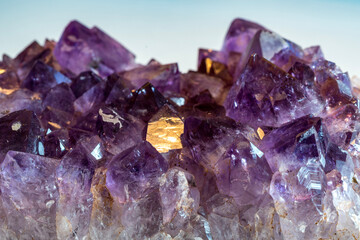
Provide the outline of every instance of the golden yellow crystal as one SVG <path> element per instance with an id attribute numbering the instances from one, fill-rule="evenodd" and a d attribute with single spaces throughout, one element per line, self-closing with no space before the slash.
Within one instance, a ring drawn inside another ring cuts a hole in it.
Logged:
<path id="1" fill-rule="evenodd" d="M 264 131 L 259 127 L 257 130 L 258 136 L 259 134 L 260 139 L 264 139 L 263 138 L 265 135 Z"/>
<path id="2" fill-rule="evenodd" d="M 158 152 L 163 153 L 167 152 L 173 149 L 181 149 L 182 147 L 180 137 L 184 130 L 184 126 L 183 122 L 180 118 L 176 117 L 162 117 L 154 122 L 149 122 L 147 131 L 146 140 L 152 144 L 156 148 Z"/>

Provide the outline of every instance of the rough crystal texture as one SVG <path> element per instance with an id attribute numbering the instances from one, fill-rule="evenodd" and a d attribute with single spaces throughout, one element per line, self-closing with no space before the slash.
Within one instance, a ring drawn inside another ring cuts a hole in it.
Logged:
<path id="1" fill-rule="evenodd" d="M 1 181 L 0 190 L 8 228 L 13 231 L 18 239 L 56 239 L 56 206 L 59 199 L 58 189 L 56 183 L 55 170 L 60 161 L 54 159 L 42 157 L 35 155 L 21 152 L 9 151 L 1 165 L 1 170 L 0 177 Z"/>
<path id="2" fill-rule="evenodd" d="M 258 24 L 241 19 L 235 19 L 230 25 L 221 50 L 201 48 L 198 53 L 197 71 L 181 73 L 177 63 L 163 64 L 152 58 L 146 65 L 134 62 L 134 55 L 113 39 L 96 27 L 89 29 L 77 21 L 69 22 L 59 41 L 48 40 L 42 45 L 34 41 L 14 58 L 4 55 L 0 61 L 0 239 L 23 240 L 27 239 L 126 240 L 194 240 L 241 239 L 247 240 L 360 239 L 360 147 L 359 82 L 357 78 L 352 79 L 334 63 L 327 60 L 319 46 L 304 48 Z"/>
<path id="3" fill-rule="evenodd" d="M 280 69 L 260 56 L 256 54 L 251 56 L 241 76 L 232 87 L 224 104 L 227 110 L 227 115 L 242 123 L 256 127 L 267 126 L 277 127 L 282 124 L 299 117 L 309 114 L 319 114 L 323 108 L 322 101 L 316 94 L 315 90 L 312 85 L 308 87 L 302 82 L 297 80 L 289 74 Z"/>

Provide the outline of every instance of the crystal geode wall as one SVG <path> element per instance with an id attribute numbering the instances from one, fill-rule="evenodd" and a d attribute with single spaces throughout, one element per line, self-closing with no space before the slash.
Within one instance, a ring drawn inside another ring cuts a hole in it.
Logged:
<path id="1" fill-rule="evenodd" d="M 34 41 L 13 59 L 4 55 L 0 65 L 0 239 L 149 239 L 154 240 L 167 239 L 360 239 L 360 162 L 358 89 L 352 87 L 348 74 L 341 71 L 335 63 L 326 60 L 319 46 L 303 48 L 260 25 L 241 19 L 235 19 L 228 30 L 221 50 L 199 49 L 198 70 L 181 73 L 176 63 L 163 64 L 153 59 L 145 66 L 136 62 L 135 55 L 97 27 L 89 28 L 76 21 L 69 23 L 58 42 L 46 40 L 43 46 Z"/>

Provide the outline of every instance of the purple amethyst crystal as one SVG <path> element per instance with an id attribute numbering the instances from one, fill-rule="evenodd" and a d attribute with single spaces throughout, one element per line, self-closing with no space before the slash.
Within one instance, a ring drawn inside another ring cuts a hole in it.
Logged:
<path id="1" fill-rule="evenodd" d="M 135 68 L 129 71 L 124 72 L 119 75 L 128 81 L 136 88 L 142 87 L 145 83 L 149 82 L 159 91 L 164 94 L 168 92 L 173 92 L 177 93 L 180 89 L 180 75 L 177 64 L 168 64 L 164 65 L 158 64 L 152 64 Z"/>
<path id="2" fill-rule="evenodd" d="M 104 91 L 106 86 L 105 82 L 100 82 L 81 95 L 81 96 L 74 101 L 74 105 L 75 111 L 81 114 L 82 115 L 87 115 L 93 109 L 101 105 L 101 103 L 105 100 Z"/>
<path id="3" fill-rule="evenodd" d="M 84 139 L 62 158 L 61 162 L 56 170 L 57 183 L 60 195 L 60 198 L 57 205 L 57 216 L 56 220 L 57 228 L 57 236 L 62 239 L 65 239 L 74 236 L 77 238 L 82 238 L 87 235 L 90 222 L 90 218 L 93 202 L 93 198 L 90 190 L 92 179 L 94 175 L 96 166 L 105 156 L 100 138 L 96 136 L 96 137 Z"/>
<path id="4" fill-rule="evenodd" d="M 124 151 L 119 155 L 114 157 L 109 163 L 107 167 L 108 169 L 106 181 L 106 185 L 113 196 L 121 202 L 133 201 L 144 196 L 158 186 L 160 177 L 162 173 L 166 172 L 168 168 L 168 164 L 162 156 L 146 141 Z"/>
<path id="5" fill-rule="evenodd" d="M 209 59 L 214 62 L 218 62 L 224 64 L 226 64 L 226 59 L 224 53 L 220 51 L 217 51 L 209 49 L 199 49 L 198 58 L 198 69 L 203 61 L 204 60 Z"/>
<path id="6" fill-rule="evenodd" d="M 61 129 L 53 131 L 50 130 L 46 135 L 44 138 L 44 147 L 45 155 L 49 157 L 56 158 L 60 158 L 65 154 L 67 153 L 71 146 L 70 140 L 69 133 L 67 129 Z"/>
<path id="7" fill-rule="evenodd" d="M 41 99 L 39 95 L 39 94 L 29 91 L 31 90 L 25 89 L 19 89 L 14 91 L 7 95 L 0 95 L 1 102 L 0 109 L 0 116 L 4 116 L 15 111 L 26 110 L 32 111 L 38 114 L 41 113 L 42 109 Z"/>
<path id="8" fill-rule="evenodd" d="M 54 54 L 58 62 L 63 68 L 72 72 L 77 75 L 84 71 L 93 70 L 97 71 L 101 76 L 105 77 L 114 72 L 119 72 L 134 67 L 134 60 L 135 56 L 120 44 L 105 33 L 96 27 L 90 29 L 76 21 L 72 21 L 65 29 L 61 37 L 54 50 Z"/>
<path id="9" fill-rule="evenodd" d="M 235 77 L 239 77 L 245 66 L 253 54 L 256 54 L 270 61 L 279 67 L 286 71 L 297 61 L 301 60 L 304 55 L 302 48 L 294 43 L 290 41 L 283 38 L 277 34 L 266 30 L 259 30 L 254 36 L 248 46 L 246 50 L 242 55 L 240 60 L 236 68 Z"/>
<path id="10" fill-rule="evenodd" d="M 102 81 L 102 80 L 99 76 L 94 73 L 90 71 L 86 72 L 84 72 L 80 74 L 75 78 L 73 79 L 71 84 L 71 88 L 76 98 L 78 98 L 87 91 L 98 83 Z"/>
<path id="11" fill-rule="evenodd" d="M 56 183 L 55 169 L 60 162 L 57 160 L 21 152 L 9 151 L 1 165 L 1 171 L 0 176 L 1 182 L 0 186 L 2 199 L 8 228 L 13 231 L 17 239 L 52 239 L 56 238 L 56 206 L 59 199 L 58 189 Z"/>
<path id="12" fill-rule="evenodd" d="M 132 147 L 139 143 L 144 139 L 144 135 L 145 123 L 141 120 L 129 114 L 119 112 L 114 109 L 106 107 L 101 107 L 98 112 L 98 116 L 96 126 L 98 135 L 102 138 L 106 146 L 108 152 L 114 155 L 116 155 L 131 147 Z"/>
<path id="13" fill-rule="evenodd" d="M 222 102 L 223 98 L 224 88 L 226 84 L 219 78 L 217 77 L 209 76 L 195 72 L 191 71 L 187 73 L 182 75 L 181 79 L 180 88 L 182 93 L 190 98 L 194 97 L 204 91 L 208 90 L 213 98 L 218 102 Z M 197 87 L 195 88 L 192 86 L 196 85 Z"/>
<path id="14" fill-rule="evenodd" d="M 35 92 L 46 93 L 50 88 L 54 87 L 58 84 L 63 83 L 67 83 L 67 84 L 71 83 L 71 80 L 44 63 L 40 61 L 39 61 L 35 63 L 27 77 L 26 77 L 22 83 L 21 87 L 24 88 L 30 89 L 30 90 Z"/>
<path id="15" fill-rule="evenodd" d="M 74 121 L 73 117 L 74 111 L 74 105 L 75 97 L 72 92 L 70 88 L 67 84 L 63 83 L 58 85 L 48 91 L 42 102 L 44 110 L 41 115 L 41 119 L 43 120 L 44 124 L 53 129 L 58 129 L 62 126 L 68 126 Z"/>
<path id="16" fill-rule="evenodd" d="M 28 46 L 17 56 L 13 60 L 11 65 L 16 68 L 16 72 L 21 82 L 22 81 L 23 81 L 27 76 L 33 67 L 34 64 L 38 61 L 40 61 L 56 69 L 56 70 L 60 70 L 60 66 L 57 63 L 52 54 L 52 47 L 48 46 L 45 43 L 45 46 L 41 46 L 35 41 Z"/>
<path id="17" fill-rule="evenodd" d="M 321 100 L 316 94 L 315 90 L 310 87 L 308 89 L 304 84 L 260 56 L 256 54 L 251 56 L 241 76 L 230 90 L 224 105 L 227 110 L 227 115 L 240 122 L 246 124 L 256 127 L 261 126 L 273 126 L 275 127 L 294 119 L 309 114 L 319 114 L 323 108 Z"/>
<path id="18" fill-rule="evenodd" d="M 319 46 L 304 48 L 256 23 L 235 18 L 228 30 L 221 50 L 201 48 L 198 53 L 197 70 L 181 73 L 177 63 L 163 64 L 153 58 L 146 64 L 136 63 L 133 54 L 97 27 L 89 28 L 76 21 L 69 22 L 58 42 L 47 39 L 43 45 L 33 42 L 14 58 L 4 54 L 0 62 L 0 239 L 98 239 L 147 239 L 152 240 L 209 239 L 286 239 L 360 239 L 360 145 L 359 84 L 333 62 L 327 60 Z"/>
<path id="19" fill-rule="evenodd" d="M 223 51 L 226 53 L 233 52 L 237 52 L 241 53 L 245 52 L 246 49 L 249 43 L 252 39 L 258 30 L 266 30 L 264 27 L 258 24 L 242 19 L 234 19 L 230 26 L 226 35 L 223 47 Z"/>
<path id="20" fill-rule="evenodd" d="M 280 127 L 268 133 L 263 139 L 260 144 L 260 148 L 265 154 L 265 156 L 273 172 L 279 171 L 283 172 L 284 171 L 293 170 L 303 166 L 310 160 L 313 160 L 325 165 L 324 160 L 324 151 L 321 140 L 321 124 L 320 119 L 309 116 L 305 116 L 283 125 Z"/>
<path id="21" fill-rule="evenodd" d="M 44 155 L 44 147 L 41 139 L 42 131 L 40 124 L 35 114 L 30 111 L 22 110 L 20 111 L 14 112 L 5 116 L 0 119 L 0 135 L 2 136 L 0 142 L 0 161 L 2 161 L 4 157 L 9 150 L 18 151 L 36 154 L 40 155 Z"/>
<path id="22" fill-rule="evenodd" d="M 129 111 L 129 113 L 137 117 L 146 122 L 149 121 L 152 116 L 165 104 L 166 104 L 167 100 L 152 84 L 148 83 L 143 86 L 137 90 L 135 97 L 134 102 Z"/>

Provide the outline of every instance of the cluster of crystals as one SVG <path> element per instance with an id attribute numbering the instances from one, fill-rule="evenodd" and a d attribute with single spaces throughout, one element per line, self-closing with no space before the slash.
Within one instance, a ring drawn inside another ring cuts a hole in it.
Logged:
<path id="1" fill-rule="evenodd" d="M 4 55 L 0 65 L 0 239 L 149 239 L 153 240 L 190 239 L 358 239 L 360 235 L 360 154 L 358 88 L 352 88 L 348 74 L 343 72 L 332 62 L 325 60 L 320 47 L 316 46 L 305 49 L 257 24 L 236 18 L 231 24 L 220 51 L 199 49 L 198 71 L 180 73 L 177 64 L 162 64 L 153 59 L 145 66 L 135 62 L 135 56 L 119 43 L 96 27 L 90 29 L 75 21 L 68 25 L 58 42 L 47 40 L 43 47 L 35 41 L 13 59 Z"/>

